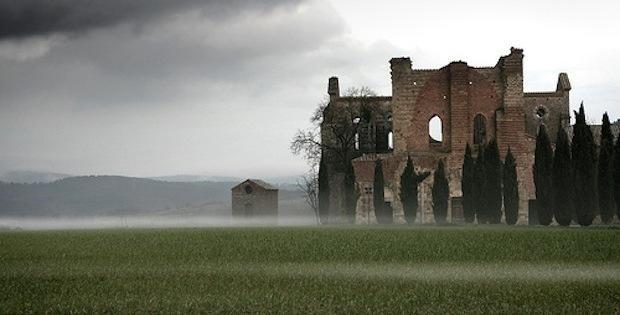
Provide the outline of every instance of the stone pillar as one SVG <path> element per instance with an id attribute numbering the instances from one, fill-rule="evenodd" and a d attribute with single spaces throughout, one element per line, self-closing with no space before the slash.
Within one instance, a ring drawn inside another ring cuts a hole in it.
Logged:
<path id="1" fill-rule="evenodd" d="M 409 127 L 413 119 L 413 108 L 407 108 L 413 104 L 413 87 L 411 62 L 410 58 L 394 58 L 390 60 L 392 80 L 392 99 L 393 121 L 393 137 L 394 153 L 407 152 L 407 138 Z"/>
<path id="2" fill-rule="evenodd" d="M 504 112 L 497 123 L 497 137 L 498 143 L 502 157 L 506 152 L 509 146 L 516 155 L 525 153 L 526 151 L 522 144 L 525 134 L 525 126 L 524 122 L 525 116 L 523 107 L 524 103 L 523 94 L 523 50 L 514 48 L 511 48 L 511 54 L 507 56 L 503 57 L 501 67 L 503 83 L 504 84 L 503 105 Z"/>
<path id="3" fill-rule="evenodd" d="M 469 66 L 464 62 L 454 62 L 449 65 L 450 75 L 450 117 L 446 117 L 444 125 L 450 128 L 443 128 L 451 133 L 448 135 L 443 138 L 451 142 L 445 145 L 450 147 L 454 154 L 463 155 L 470 132 L 469 131 L 473 123 L 469 116 L 469 95 L 470 83 L 469 76 Z M 451 132 L 452 129 L 459 132 Z"/>
<path id="4" fill-rule="evenodd" d="M 330 187 L 329 202 L 328 221 L 330 224 L 339 223 L 343 223 L 346 221 L 343 215 L 345 207 L 345 196 L 343 187 L 344 179 L 344 173 L 340 172 L 332 172 L 329 181 L 329 189 Z M 329 169 L 331 172 L 334 168 L 333 167 Z"/>
<path id="5" fill-rule="evenodd" d="M 499 111 L 496 113 L 497 137 L 501 157 L 503 160 L 509 146 L 516 159 L 519 178 L 520 211 L 519 218 L 523 220 L 527 218 L 528 209 L 527 202 L 532 193 L 530 187 L 533 187 L 532 176 L 526 173 L 531 171 L 531 164 L 529 155 L 530 145 L 525 135 L 525 119 L 523 89 L 523 49 L 511 48 L 511 53 L 507 56 L 501 58 L 500 62 L 503 84 L 503 112 Z"/>
<path id="6" fill-rule="evenodd" d="M 328 94 L 330 98 L 330 101 L 334 100 L 340 97 L 339 82 L 337 77 L 330 77 L 328 83 Z"/>
<path id="7" fill-rule="evenodd" d="M 368 225 L 377 223 L 374 209 L 373 196 L 373 183 L 358 183 L 359 193 L 359 197 L 357 201 L 356 208 L 356 214 L 355 223 L 359 225 Z"/>
<path id="8" fill-rule="evenodd" d="M 556 91 L 562 93 L 563 97 L 561 112 L 566 114 L 561 117 L 561 124 L 563 128 L 568 128 L 570 125 L 570 95 L 571 85 L 567 73 L 560 73 L 558 77 L 558 81 Z M 551 137 L 555 139 L 555 134 Z"/>

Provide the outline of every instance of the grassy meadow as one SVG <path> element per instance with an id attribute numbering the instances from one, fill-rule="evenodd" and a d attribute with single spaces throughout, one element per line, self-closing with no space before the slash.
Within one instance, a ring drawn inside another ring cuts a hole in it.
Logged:
<path id="1" fill-rule="evenodd" d="M 0 313 L 186 313 L 191 312 L 226 313 L 470 313 L 612 313 L 620 311 L 620 230 L 607 228 L 451 227 L 283 227 L 176 229 L 134 229 L 0 232 Z"/>

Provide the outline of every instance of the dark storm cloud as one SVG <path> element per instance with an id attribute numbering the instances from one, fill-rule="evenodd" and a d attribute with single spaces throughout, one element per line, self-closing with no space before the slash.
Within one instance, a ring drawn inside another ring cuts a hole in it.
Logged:
<path id="1" fill-rule="evenodd" d="M 56 33 L 75 33 L 125 23 L 143 23 L 155 18 L 183 10 L 198 9 L 206 16 L 217 19 L 225 18 L 229 16 L 242 13 L 248 10 L 268 10 L 277 6 L 298 1 L 273 0 L 259 1 L 227 0 L 6 0 L 0 2 L 0 39 L 20 38 L 39 35 L 46 35 Z"/>
<path id="2" fill-rule="evenodd" d="M 179 98 L 198 89 L 221 90 L 221 86 L 232 86 L 249 93 L 271 93 L 269 87 L 292 79 L 298 81 L 316 72 L 320 65 L 308 66 L 309 62 L 318 62 L 325 53 L 321 48 L 334 45 L 344 30 L 342 22 L 332 11 L 313 2 L 295 5 L 288 1 L 278 6 L 275 1 L 268 7 L 249 3 L 249 7 L 235 6 L 237 15 L 227 14 L 228 18 L 206 16 L 203 10 L 186 10 L 152 22 L 138 32 L 134 32 L 131 24 L 108 27 L 78 37 L 52 36 L 48 38 L 36 36 L 26 40 L 4 41 L 6 49 L 11 42 L 18 43 L 14 52 L 5 52 L 6 58 L 2 58 L 2 47 L 0 43 L 0 66 L 3 70 L 0 81 L 0 108 L 27 103 L 42 105 L 51 103 L 50 98 L 68 98 L 64 101 L 91 107 L 99 105 L 147 104 L 151 107 L 173 103 Z M 229 12 L 233 7 L 231 3 L 223 4 L 213 2 L 205 7 L 212 12 Z M 39 43 L 43 48 L 39 54 L 30 47 L 20 45 L 28 42 Z"/>
<path id="3" fill-rule="evenodd" d="M 202 173 L 240 176 L 289 175 L 306 171 L 305 162 L 292 157 L 288 147 L 291 134 L 308 123 L 308 116 L 324 93 L 327 77 L 338 74 L 351 74 L 349 78 L 341 76 L 342 87 L 363 84 L 377 87 L 376 80 L 388 81 L 387 56 L 402 55 L 386 43 L 368 46 L 349 37 L 346 26 L 338 13 L 324 0 L 252 2 L 248 1 L 148 1 L 149 6 L 135 6 L 130 3 L 147 3 L 141 0 L 111 1 L 124 9 L 118 9 L 108 2 L 82 1 L 96 4 L 108 12 L 102 19 L 95 10 L 81 6 L 72 9 L 71 18 L 55 16 L 56 22 L 36 22 L 38 26 L 12 27 L 0 42 L 0 152 L 0 172 L 16 169 L 48 170 L 76 174 L 118 174 L 148 176 L 181 173 Z M 251 165 L 245 161 L 246 156 L 254 156 Z M 8 5 L 0 2 L 0 8 L 6 12 Z M 72 21 L 60 27 L 58 20 Z"/>

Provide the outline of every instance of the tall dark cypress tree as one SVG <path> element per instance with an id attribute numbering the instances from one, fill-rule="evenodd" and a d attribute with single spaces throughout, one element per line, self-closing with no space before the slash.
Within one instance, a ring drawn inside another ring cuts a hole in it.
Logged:
<path id="1" fill-rule="evenodd" d="M 478 149 L 477 157 L 474 166 L 474 174 L 473 179 L 474 183 L 472 191 L 472 201 L 475 214 L 478 224 L 487 223 L 489 222 L 488 217 L 485 212 L 485 203 L 483 197 L 484 197 L 485 183 L 485 174 L 484 151 L 484 145 L 481 144 Z"/>
<path id="2" fill-rule="evenodd" d="M 385 206 L 384 191 L 384 183 L 382 167 L 382 163 L 380 159 L 375 162 L 375 167 L 373 187 L 373 204 L 375 209 L 375 213 L 377 220 L 379 224 L 391 224 L 393 221 L 391 212 L 389 208 Z"/>
<path id="3" fill-rule="evenodd" d="M 533 173 L 535 186 L 537 211 L 538 218 L 540 225 L 549 225 L 552 221 L 553 217 L 552 202 L 552 179 L 553 153 L 550 140 L 546 128 L 544 124 L 541 124 L 536 138 L 535 161 L 533 168 Z"/>
<path id="4" fill-rule="evenodd" d="M 438 163 L 437 167 L 434 173 L 434 181 L 432 189 L 433 208 L 433 212 L 436 224 L 444 224 L 446 221 L 447 212 L 449 195 L 449 186 L 448 181 L 446 177 L 445 169 L 443 159 L 440 159 Z"/>
<path id="5" fill-rule="evenodd" d="M 327 224 L 329 215 L 329 197 L 330 193 L 329 188 L 329 180 L 328 169 L 323 157 L 322 155 L 319 166 L 318 179 L 318 190 L 319 212 L 319 219 L 321 224 Z"/>
<path id="6" fill-rule="evenodd" d="M 418 205 L 418 189 L 419 183 L 423 181 L 430 173 L 428 172 L 416 172 L 412 161 L 410 157 L 408 157 L 406 165 L 400 180 L 400 199 L 403 205 L 405 219 L 409 225 L 415 222 Z"/>
<path id="7" fill-rule="evenodd" d="M 483 196 L 485 212 L 488 222 L 494 224 L 500 223 L 502 214 L 501 210 L 502 206 L 502 176 L 501 174 L 502 168 L 497 141 L 494 139 L 490 140 L 485 150 L 484 155 L 485 180 Z"/>
<path id="8" fill-rule="evenodd" d="M 505 160 L 503 170 L 503 187 L 504 203 L 506 222 L 509 225 L 515 225 L 518 219 L 519 203 L 518 178 L 517 177 L 516 162 L 509 147 Z"/>
<path id="9" fill-rule="evenodd" d="M 346 165 L 344 180 L 344 189 L 345 205 L 344 214 L 343 212 L 345 222 L 354 223 L 357 201 L 357 191 L 355 188 L 356 182 L 355 175 L 352 162 L 350 160 Z"/>
<path id="10" fill-rule="evenodd" d="M 615 201 L 616 205 L 616 214 L 619 219 L 620 217 L 620 135 L 616 141 L 614 148 L 613 164 L 614 192 Z"/>
<path id="11" fill-rule="evenodd" d="M 472 152 L 469 143 L 467 143 L 463 162 L 462 171 L 462 179 L 461 183 L 462 191 L 462 201 L 464 218 L 466 223 L 471 223 L 475 220 L 474 201 L 473 191 L 474 189 L 474 161 L 472 157 Z"/>
<path id="12" fill-rule="evenodd" d="M 415 222 L 417 207 L 417 193 L 414 196 L 414 188 L 417 192 L 417 186 L 414 182 L 414 168 L 413 163 L 409 155 L 408 157 L 405 168 L 402 173 L 400 179 L 400 191 L 399 195 L 403 206 L 403 210 L 405 219 L 408 224 L 412 224 Z"/>
<path id="13" fill-rule="evenodd" d="M 598 187 L 599 207 L 602 221 L 607 224 L 612 222 L 615 212 L 615 208 L 613 189 L 613 154 L 614 146 L 613 142 L 614 138 L 611 129 L 608 114 L 604 112 L 600 143 L 600 148 L 598 162 Z"/>
<path id="14" fill-rule="evenodd" d="M 561 125 L 558 129 L 555 152 L 553 159 L 552 178 L 553 200 L 553 211 L 556 221 L 563 226 L 569 226 L 574 216 L 573 193 L 573 174 L 570 143 L 566 132 Z"/>
<path id="15" fill-rule="evenodd" d="M 596 151 L 592 133 L 589 127 L 586 123 L 583 102 L 580 107 L 579 112 L 575 112 L 576 120 L 573 130 L 572 152 L 574 176 L 574 201 L 576 217 L 578 223 L 583 226 L 587 226 L 591 225 L 594 217 L 594 212 L 597 207 L 597 196 L 595 167 Z"/>

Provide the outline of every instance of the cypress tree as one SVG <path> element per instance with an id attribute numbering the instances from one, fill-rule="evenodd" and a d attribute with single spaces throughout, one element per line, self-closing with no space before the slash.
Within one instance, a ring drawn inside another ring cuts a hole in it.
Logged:
<path id="1" fill-rule="evenodd" d="M 613 220 L 614 214 L 616 209 L 613 196 L 613 182 L 614 180 L 612 171 L 613 163 L 613 154 L 614 146 L 613 142 L 614 138 L 611 129 L 608 114 L 604 112 L 600 143 L 600 150 L 598 162 L 598 189 L 599 207 L 602 221 L 608 225 Z"/>
<path id="2" fill-rule="evenodd" d="M 407 223 L 412 224 L 415 222 L 418 205 L 418 185 L 431 173 L 427 172 L 416 173 L 413 162 L 408 155 L 407 163 L 400 180 L 400 199 L 403 205 L 404 215 Z"/>
<path id="3" fill-rule="evenodd" d="M 572 196 L 573 196 L 573 174 L 571 156 L 571 150 L 568 135 L 561 125 L 558 129 L 555 152 L 553 159 L 552 178 L 553 200 L 553 212 L 556 220 L 561 226 L 569 226 L 574 215 L 574 208 Z"/>
<path id="4" fill-rule="evenodd" d="M 462 191 L 462 198 L 463 212 L 464 218 L 466 223 L 471 223 L 475 220 L 474 199 L 473 193 L 474 187 L 474 161 L 472 157 L 471 146 L 467 143 L 463 162 L 462 171 L 462 179 L 461 183 Z"/>
<path id="5" fill-rule="evenodd" d="M 481 144 L 478 148 L 477 158 L 475 162 L 474 167 L 473 181 L 474 183 L 472 191 L 472 201 L 475 214 L 478 224 L 488 223 L 488 220 L 484 210 L 485 209 L 484 205 L 485 203 L 483 199 L 483 193 L 485 189 L 485 176 L 484 153 L 484 146 Z"/>
<path id="6" fill-rule="evenodd" d="M 393 222 L 392 218 L 392 214 L 389 208 L 385 206 L 384 191 L 384 182 L 382 168 L 382 163 L 379 158 L 375 163 L 375 167 L 373 187 L 373 202 L 376 216 L 378 223 L 383 224 L 390 224 Z"/>
<path id="7" fill-rule="evenodd" d="M 329 188 L 329 178 L 327 165 L 326 165 L 323 157 L 322 155 L 319 166 L 318 179 L 318 189 L 319 211 L 319 219 L 321 224 L 328 224 L 329 208 L 329 197 L 330 193 Z"/>
<path id="8" fill-rule="evenodd" d="M 345 221 L 349 223 L 353 223 L 355 219 L 356 208 L 357 202 L 357 191 L 355 188 L 356 182 L 355 175 L 352 162 L 350 160 L 346 165 L 345 171 L 344 182 L 344 194 L 345 202 L 344 217 Z"/>
<path id="9" fill-rule="evenodd" d="M 515 225 L 518 219 L 519 203 L 518 181 L 516 167 L 516 162 L 509 147 L 505 160 L 503 170 L 503 187 L 504 203 L 506 222 L 509 225 Z"/>
<path id="10" fill-rule="evenodd" d="M 616 144 L 614 147 L 613 164 L 614 194 L 616 206 L 616 214 L 619 219 L 620 217 L 620 136 L 616 139 Z"/>
<path id="11" fill-rule="evenodd" d="M 417 206 L 417 192 L 414 196 L 414 168 L 413 163 L 409 155 L 408 157 L 405 168 L 400 178 L 400 194 L 399 194 L 403 207 L 404 216 L 407 223 L 411 224 L 415 221 Z"/>
<path id="12" fill-rule="evenodd" d="M 579 112 L 575 112 L 576 120 L 573 130 L 572 152 L 574 176 L 574 204 L 577 221 L 580 225 L 585 226 L 591 225 L 594 217 L 594 211 L 597 206 L 597 196 L 595 166 L 595 146 L 592 133 L 589 127 L 586 123 L 583 102 L 580 107 Z"/>
<path id="13" fill-rule="evenodd" d="M 489 223 L 496 224 L 501 222 L 502 194 L 502 176 L 501 174 L 502 168 L 497 141 L 494 139 L 488 142 L 487 148 L 485 149 L 484 156 L 485 181 L 483 195 L 485 214 Z"/>
<path id="14" fill-rule="evenodd" d="M 444 163 L 441 158 L 438 163 L 437 167 L 434 173 L 434 181 L 432 189 L 433 208 L 433 212 L 436 224 L 444 224 L 446 221 L 449 193 L 449 186 L 448 181 L 446 177 Z"/>
<path id="15" fill-rule="evenodd" d="M 540 225 L 549 225 L 552 221 L 553 217 L 552 202 L 552 179 L 553 153 L 550 140 L 546 128 L 544 124 L 541 124 L 536 138 L 535 161 L 533 168 L 533 173 L 535 186 L 537 211 L 538 218 Z"/>

